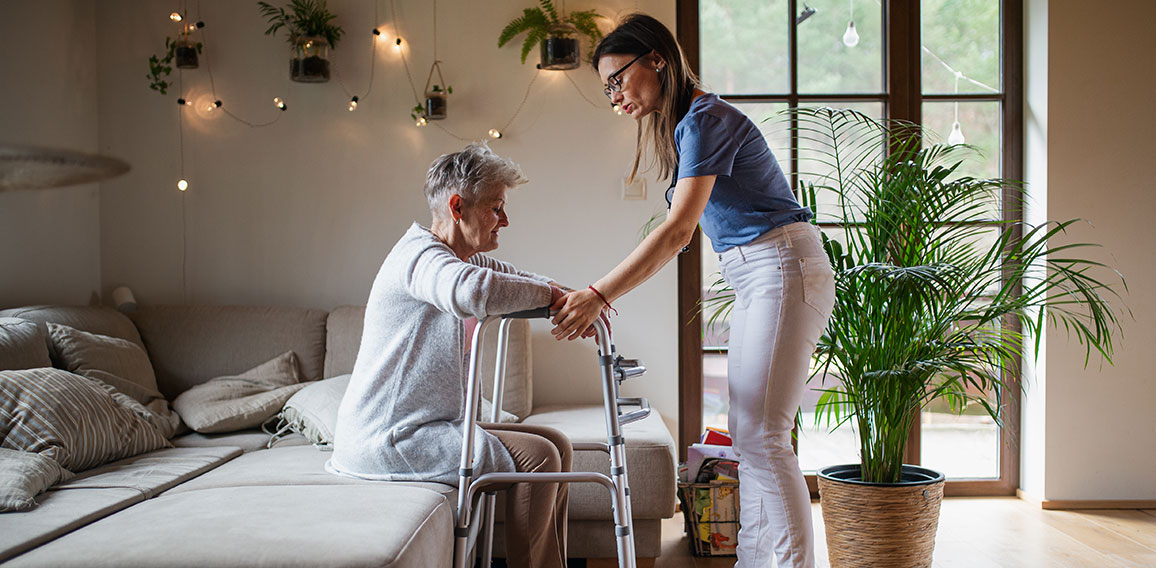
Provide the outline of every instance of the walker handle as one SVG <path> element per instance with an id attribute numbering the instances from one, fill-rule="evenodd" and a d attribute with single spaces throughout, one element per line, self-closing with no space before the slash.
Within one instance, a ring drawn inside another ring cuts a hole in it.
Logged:
<path id="1" fill-rule="evenodd" d="M 549 306 L 545 307 L 520 311 L 502 315 L 502 319 L 522 319 L 549 318 L 553 315 Z"/>

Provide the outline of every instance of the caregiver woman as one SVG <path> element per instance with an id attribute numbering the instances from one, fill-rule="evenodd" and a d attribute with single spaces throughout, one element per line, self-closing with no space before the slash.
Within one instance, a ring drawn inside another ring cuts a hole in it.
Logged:
<path id="1" fill-rule="evenodd" d="M 816 343 L 830 315 L 834 300 L 833 276 L 816 226 L 809 223 L 813 213 L 795 201 L 786 178 L 759 130 L 744 114 L 715 95 L 702 90 L 670 31 L 653 17 L 637 14 L 628 17 L 599 43 L 592 58 L 610 99 L 639 122 L 639 140 L 632 175 L 637 174 L 644 139 L 651 144 L 661 177 L 676 179 L 668 218 L 611 271 L 587 289 L 572 292 L 556 302 L 554 337 L 575 340 L 608 305 L 655 274 L 687 245 L 699 223 L 718 254 L 724 277 L 738 295 L 730 323 L 728 374 L 730 401 L 729 427 L 739 459 L 741 522 L 737 551 L 738 567 L 770 566 L 773 553 L 780 567 L 811 567 L 814 562 L 812 522 L 809 493 L 791 446 L 791 431 Z"/>

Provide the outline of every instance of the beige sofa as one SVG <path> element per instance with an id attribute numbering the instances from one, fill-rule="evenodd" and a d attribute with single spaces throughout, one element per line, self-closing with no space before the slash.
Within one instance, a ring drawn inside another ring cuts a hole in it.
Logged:
<path id="1" fill-rule="evenodd" d="M 172 446 L 88 470 L 40 495 L 32 511 L 0 514 L 0 561 L 6 566 L 450 566 L 456 489 L 436 483 L 363 482 L 330 475 L 322 469 L 329 453 L 308 443 L 300 434 L 285 437 L 268 447 L 270 436 L 257 429 L 216 435 L 182 434 L 171 439 Z M 351 372 L 359 343 L 364 307 L 345 306 L 328 312 L 300 307 L 145 307 L 130 316 L 102 307 L 28 307 L 0 311 L 0 316 L 64 324 L 80 330 L 134 341 L 146 349 L 161 391 L 170 401 L 187 389 L 215 377 L 239 373 L 290 349 L 296 353 L 304 380 L 315 381 Z M 660 552 L 660 520 L 674 514 L 675 480 L 674 441 L 657 413 L 625 428 L 638 556 L 655 558 Z M 516 324 L 511 343 L 510 391 L 502 406 L 530 423 L 556 426 L 577 442 L 605 441 L 601 408 L 596 404 L 541 408 L 533 406 L 529 325 Z M 571 558 L 610 558 L 616 554 L 608 495 L 598 486 L 576 485 L 571 488 L 569 538 Z M 575 452 L 574 469 L 608 472 L 608 461 L 604 452 Z M 496 549 L 501 556 L 503 539 L 499 522 Z"/>

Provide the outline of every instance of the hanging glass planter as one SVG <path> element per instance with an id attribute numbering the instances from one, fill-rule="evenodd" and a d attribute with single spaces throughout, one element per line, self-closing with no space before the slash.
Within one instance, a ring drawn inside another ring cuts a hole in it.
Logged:
<path id="1" fill-rule="evenodd" d="M 176 67 L 182 69 L 196 69 L 199 65 L 198 49 L 196 44 L 190 40 L 187 35 L 182 35 L 176 43 L 174 50 Z"/>
<path id="2" fill-rule="evenodd" d="M 548 35 L 540 44 L 540 50 L 541 62 L 538 68 L 552 70 L 565 70 L 574 69 L 580 66 L 578 32 L 577 28 L 569 24 L 558 24 L 550 27 Z"/>
<path id="3" fill-rule="evenodd" d="M 329 56 L 330 44 L 325 38 L 318 36 L 301 36 L 292 43 L 292 58 L 290 62 L 291 81 L 307 83 L 317 83 L 328 82 L 330 78 L 330 67 Z"/>
<path id="4" fill-rule="evenodd" d="M 435 61 L 431 67 L 425 88 L 425 101 L 422 114 L 427 120 L 440 120 L 447 117 L 448 95 L 452 94 L 452 87 L 446 84 L 440 68 L 441 61 Z M 436 71 L 439 82 L 431 84 Z"/>

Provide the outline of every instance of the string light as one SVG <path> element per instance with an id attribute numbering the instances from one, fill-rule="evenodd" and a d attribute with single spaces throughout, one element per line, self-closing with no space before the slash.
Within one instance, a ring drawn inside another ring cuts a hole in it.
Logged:
<path id="1" fill-rule="evenodd" d="M 222 106 L 222 101 L 218 100 L 214 100 L 212 104 L 206 105 L 205 112 L 210 112 Z"/>
<path id="2" fill-rule="evenodd" d="M 187 181 L 184 179 L 180 179 L 177 183 L 177 187 L 179 191 L 183 192 L 187 190 L 189 185 Z"/>
<path id="3" fill-rule="evenodd" d="M 426 126 L 427 122 L 426 117 L 422 116 L 417 118 L 416 122 L 416 126 L 421 127 Z"/>
<path id="4" fill-rule="evenodd" d="M 281 110 L 281 111 L 285 111 L 287 108 L 287 106 L 283 100 L 279 97 L 274 97 L 273 101 L 275 106 Z"/>
<path id="5" fill-rule="evenodd" d="M 502 137 L 502 134 L 499 130 L 491 128 L 488 133 L 491 138 L 498 139 Z"/>
<path id="6" fill-rule="evenodd" d="M 615 103 L 611 105 L 612 111 L 616 113 L 617 115 L 621 116 L 625 113 L 624 112 L 620 104 Z"/>
<path id="7" fill-rule="evenodd" d="M 185 106 L 186 105 L 191 106 L 191 102 L 190 104 L 186 99 L 182 98 L 178 98 L 177 100 L 177 104 L 181 106 Z"/>
<path id="8" fill-rule="evenodd" d="M 399 52 L 401 51 L 402 47 L 402 39 L 400 36 L 396 38 L 395 43 L 395 50 Z"/>
<path id="9" fill-rule="evenodd" d="M 358 104 L 358 98 L 356 95 L 352 97 L 348 107 L 348 110 L 351 112 L 355 110 L 357 108 Z"/>
<path id="10" fill-rule="evenodd" d="M 180 13 L 176 12 L 172 12 L 169 16 L 170 20 L 174 22 L 179 22 L 183 20 L 183 16 Z"/>

